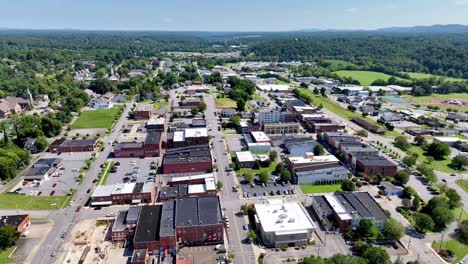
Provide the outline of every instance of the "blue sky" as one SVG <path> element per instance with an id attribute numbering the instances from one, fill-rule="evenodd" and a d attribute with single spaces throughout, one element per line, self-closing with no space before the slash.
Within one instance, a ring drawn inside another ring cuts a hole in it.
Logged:
<path id="1" fill-rule="evenodd" d="M 442 24 L 468 24 L 468 0 L 247 0 L 165 0 L 62 0 L 0 0 L 0 28 L 79 29 L 140 30 L 239 31 L 273 31 L 307 29 L 372 29 L 384 27 Z"/>

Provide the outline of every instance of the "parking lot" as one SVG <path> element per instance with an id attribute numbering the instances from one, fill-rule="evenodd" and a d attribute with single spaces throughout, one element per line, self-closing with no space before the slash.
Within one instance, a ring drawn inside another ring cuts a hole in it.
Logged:
<path id="1" fill-rule="evenodd" d="M 70 189 L 76 186 L 80 173 L 79 171 L 81 167 L 85 166 L 85 160 L 91 158 L 92 152 L 81 152 L 79 153 L 63 153 L 59 155 L 54 153 L 43 153 L 39 158 L 58 158 L 62 159 L 62 167 L 58 171 L 58 173 L 51 175 L 47 180 L 40 182 L 38 186 L 32 182 L 29 182 L 25 185 L 19 184 L 20 191 L 18 193 L 29 195 L 33 195 L 48 196 L 52 195 L 59 196 L 63 196 L 68 194 Z"/>
<path id="2" fill-rule="evenodd" d="M 241 150 L 245 145 L 243 142 L 242 135 L 238 134 L 233 134 L 226 137 L 226 141 L 227 143 L 228 149 L 231 153 L 232 151 L 236 152 L 241 151 Z"/>
<path id="3" fill-rule="evenodd" d="M 276 180 L 271 178 L 269 183 L 263 184 L 256 179 L 254 179 L 254 184 L 250 184 L 245 180 L 241 180 L 240 182 L 242 194 L 243 198 L 254 197 L 262 197 L 260 196 L 270 197 L 290 195 L 296 194 L 296 186 L 290 184 L 282 183 L 281 180 Z"/>
<path id="4" fill-rule="evenodd" d="M 112 160 L 117 164 L 120 163 L 120 166 L 115 166 L 118 170 L 115 172 L 111 172 L 107 180 L 106 184 L 113 184 L 127 182 L 146 182 L 149 176 L 155 176 L 156 183 L 157 182 L 161 181 L 160 175 L 155 175 L 155 171 L 156 173 L 158 167 L 151 169 L 151 164 L 153 161 L 157 165 L 161 163 L 160 158 L 147 158 L 143 159 L 133 158 L 116 158 Z"/>
<path id="5" fill-rule="evenodd" d="M 225 253 L 219 253 L 215 249 L 215 245 L 209 245 L 205 246 L 184 247 L 179 250 L 178 255 L 179 259 L 187 259 L 192 261 L 192 264 L 216 264 L 225 257 Z"/>

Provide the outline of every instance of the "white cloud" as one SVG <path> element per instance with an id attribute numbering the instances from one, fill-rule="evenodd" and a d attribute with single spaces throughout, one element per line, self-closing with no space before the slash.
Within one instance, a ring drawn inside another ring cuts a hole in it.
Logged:
<path id="1" fill-rule="evenodd" d="M 359 11 L 359 9 L 355 7 L 352 7 L 344 10 L 347 12 L 350 13 L 355 13 Z"/>

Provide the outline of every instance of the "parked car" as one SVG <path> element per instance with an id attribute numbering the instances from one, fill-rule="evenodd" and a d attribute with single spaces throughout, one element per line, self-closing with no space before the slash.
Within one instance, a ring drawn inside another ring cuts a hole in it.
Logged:
<path id="1" fill-rule="evenodd" d="M 54 187 L 58 186 L 57 185 L 57 183 L 55 183 L 51 186 Z"/>
<path id="2" fill-rule="evenodd" d="M 91 191 L 91 189 L 87 189 L 86 193 L 90 193 Z"/>
<path id="3" fill-rule="evenodd" d="M 114 166 L 120 166 L 120 162 L 116 162 L 115 164 L 114 162 Z"/>
<path id="4" fill-rule="evenodd" d="M 75 212 L 79 212 L 81 208 L 81 205 L 77 206 L 76 210 L 75 211 Z"/>
<path id="5" fill-rule="evenodd" d="M 55 193 L 55 191 L 52 191 L 50 194 L 50 196 L 53 196 Z"/>

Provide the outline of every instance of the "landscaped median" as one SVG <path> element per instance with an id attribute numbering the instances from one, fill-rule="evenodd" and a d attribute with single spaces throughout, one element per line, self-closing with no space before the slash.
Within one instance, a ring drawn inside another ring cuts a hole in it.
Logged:
<path id="1" fill-rule="evenodd" d="M 99 175 L 98 178 L 99 180 L 97 185 L 104 185 L 107 181 L 108 178 L 110 174 L 110 168 L 114 165 L 114 161 L 110 161 L 112 162 L 107 162 L 106 161 L 105 166 L 102 171 Z"/>

